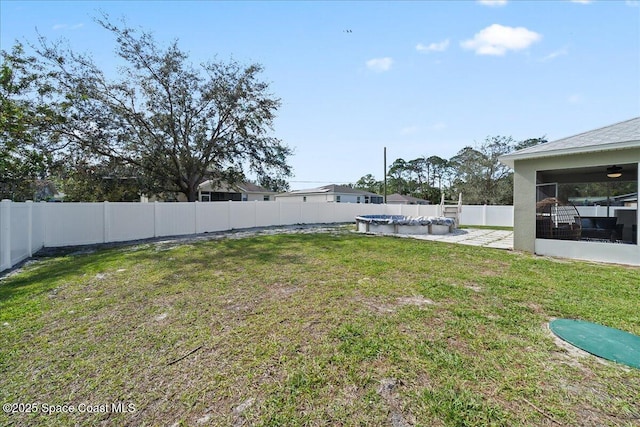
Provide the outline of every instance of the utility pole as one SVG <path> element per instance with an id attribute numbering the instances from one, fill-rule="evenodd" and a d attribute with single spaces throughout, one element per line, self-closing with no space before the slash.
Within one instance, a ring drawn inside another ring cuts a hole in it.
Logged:
<path id="1" fill-rule="evenodd" d="M 387 201 L 387 164 L 386 147 L 384 147 L 384 174 L 383 172 L 384 180 L 384 202 L 386 205 Z"/>

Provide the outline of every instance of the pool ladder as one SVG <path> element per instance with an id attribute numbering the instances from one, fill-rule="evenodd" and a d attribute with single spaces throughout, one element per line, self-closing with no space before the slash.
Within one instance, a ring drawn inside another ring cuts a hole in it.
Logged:
<path id="1" fill-rule="evenodd" d="M 452 200 L 445 200 L 444 192 L 441 197 L 440 210 L 440 216 L 453 219 L 455 223 L 455 227 L 456 229 L 459 225 L 460 214 L 462 210 L 462 193 L 459 193 L 458 201 Z"/>

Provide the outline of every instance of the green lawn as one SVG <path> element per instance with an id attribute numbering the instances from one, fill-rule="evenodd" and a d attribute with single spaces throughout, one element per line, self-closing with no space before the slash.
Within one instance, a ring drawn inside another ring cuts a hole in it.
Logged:
<path id="1" fill-rule="evenodd" d="M 640 421 L 640 371 L 573 352 L 556 344 L 545 325 L 554 317 L 580 318 L 640 334 L 640 269 L 543 258 L 514 252 L 407 239 L 356 235 L 341 227 L 333 233 L 275 235 L 192 243 L 147 244 L 44 259 L 0 281 L 0 403 L 36 404 L 37 414 L 0 414 L 0 425 L 175 425 L 399 426 L 638 425 Z M 129 412 L 105 411 L 111 403 L 121 403 Z M 66 408 L 51 405 L 74 405 L 72 413 L 41 414 Z"/>

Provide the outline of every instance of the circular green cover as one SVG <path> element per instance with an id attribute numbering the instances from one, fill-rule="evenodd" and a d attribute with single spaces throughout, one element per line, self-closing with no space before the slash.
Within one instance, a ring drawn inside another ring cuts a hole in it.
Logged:
<path id="1" fill-rule="evenodd" d="M 633 367 L 640 369 L 640 336 L 635 335 L 621 330 L 608 327 L 585 321 L 568 319 L 557 319 L 550 322 L 549 326 L 552 332 L 559 337 L 577 347 L 597 356 Z"/>

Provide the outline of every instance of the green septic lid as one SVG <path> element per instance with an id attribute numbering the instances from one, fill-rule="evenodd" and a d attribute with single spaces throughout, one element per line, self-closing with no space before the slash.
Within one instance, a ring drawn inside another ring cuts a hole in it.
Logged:
<path id="1" fill-rule="evenodd" d="M 557 319 L 550 322 L 549 326 L 552 332 L 565 341 L 587 352 L 600 357 L 623 364 L 640 369 L 640 336 L 635 335 L 621 330 L 608 327 L 585 321 L 569 319 Z"/>

